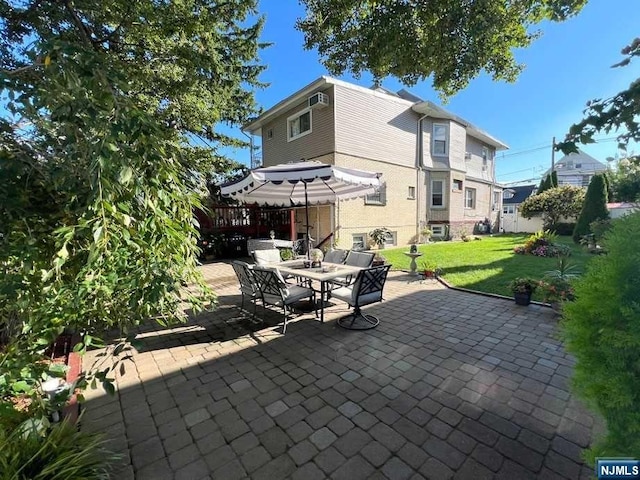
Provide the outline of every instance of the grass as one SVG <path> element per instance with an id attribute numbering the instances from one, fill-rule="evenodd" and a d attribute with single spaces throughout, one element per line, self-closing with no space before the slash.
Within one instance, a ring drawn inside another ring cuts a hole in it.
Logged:
<path id="1" fill-rule="evenodd" d="M 510 281 L 518 277 L 542 278 L 546 272 L 557 268 L 557 260 L 553 258 L 544 258 L 531 255 L 518 255 L 513 252 L 513 248 L 524 243 L 528 235 L 502 235 L 481 237 L 481 241 L 459 242 L 437 242 L 419 246 L 418 249 L 423 255 L 416 260 L 419 271 L 425 262 L 443 269 L 443 278 L 452 285 L 479 291 L 511 296 L 512 294 L 508 287 Z M 558 242 L 569 246 L 572 251 L 570 264 L 576 265 L 579 272 L 583 272 L 586 263 L 592 256 L 581 246 L 574 244 L 570 237 L 559 237 Z M 402 248 L 386 249 L 380 252 L 394 269 L 409 270 L 410 258 L 403 254 L 409 250 L 406 246 Z M 539 295 L 534 295 L 533 299 L 540 300 Z"/>

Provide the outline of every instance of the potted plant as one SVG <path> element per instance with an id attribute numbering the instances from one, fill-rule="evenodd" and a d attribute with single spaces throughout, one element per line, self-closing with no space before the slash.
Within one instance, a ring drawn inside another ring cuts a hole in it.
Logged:
<path id="1" fill-rule="evenodd" d="M 560 313 L 562 303 L 566 301 L 572 301 L 574 298 L 574 291 L 567 278 L 559 277 L 546 277 L 545 279 L 539 282 L 539 287 L 542 293 L 543 301 L 550 304 L 552 308 L 556 313 Z"/>
<path id="2" fill-rule="evenodd" d="M 421 269 L 425 278 L 427 279 L 432 278 L 436 278 L 440 275 L 442 271 L 435 263 L 427 261 L 423 261 L 421 264 Z"/>
<path id="3" fill-rule="evenodd" d="M 420 234 L 422 238 L 422 243 L 428 243 L 430 240 L 433 233 L 427 226 L 420 231 Z"/>
<path id="4" fill-rule="evenodd" d="M 386 227 L 382 227 L 372 230 L 369 234 L 370 238 L 372 239 L 373 243 L 377 245 L 379 249 L 384 249 L 385 242 L 387 238 L 391 233 Z"/>
<path id="5" fill-rule="evenodd" d="M 524 277 L 514 279 L 510 284 L 510 288 L 514 295 L 515 302 L 517 305 L 521 305 L 525 306 L 530 304 L 532 294 L 536 289 L 538 285 L 538 282 L 534 280 L 529 278 Z"/>

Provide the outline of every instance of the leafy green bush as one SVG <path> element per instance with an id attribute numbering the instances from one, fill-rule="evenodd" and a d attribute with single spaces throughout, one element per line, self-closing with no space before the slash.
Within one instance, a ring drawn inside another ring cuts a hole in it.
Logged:
<path id="1" fill-rule="evenodd" d="M 572 235 L 575 228 L 575 223 L 572 223 L 560 222 L 555 224 L 554 228 L 554 232 L 558 235 L 566 236 L 571 235 Z"/>
<path id="2" fill-rule="evenodd" d="M 577 359 L 573 382 L 575 390 L 587 400 L 607 421 L 608 435 L 588 452 L 588 460 L 593 461 L 596 456 L 624 456 L 640 458 L 640 297 L 640 251 L 637 246 L 640 235 L 640 213 L 635 213 L 617 221 L 605 238 L 604 245 L 609 254 L 594 258 L 588 265 L 586 273 L 575 285 L 576 300 L 566 305 L 564 311 L 563 334 L 567 348 Z"/>
<path id="3" fill-rule="evenodd" d="M 573 232 L 573 239 L 577 244 L 583 236 L 590 234 L 590 224 L 595 221 L 609 218 L 609 213 L 607 207 L 607 194 L 605 181 L 602 175 L 595 175 L 592 179 L 588 187 L 585 197 L 583 206 L 577 221 L 576 226 Z"/>
<path id="4" fill-rule="evenodd" d="M 109 465 L 117 460 L 118 456 L 108 451 L 101 437 L 77 431 L 74 426 L 65 421 L 51 426 L 40 424 L 32 419 L 9 431 L 0 428 L 0 470 L 3 479 L 28 480 L 96 480 L 109 478 Z"/>

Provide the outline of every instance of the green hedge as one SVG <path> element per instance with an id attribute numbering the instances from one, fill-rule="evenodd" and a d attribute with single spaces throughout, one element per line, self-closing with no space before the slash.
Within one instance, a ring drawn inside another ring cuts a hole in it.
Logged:
<path id="1" fill-rule="evenodd" d="M 605 235 L 604 246 L 608 254 L 594 258 L 587 266 L 587 270 L 575 287 L 576 301 L 567 303 L 564 309 L 563 333 L 567 349 L 577 360 L 573 382 L 576 390 L 606 419 L 608 434 L 589 451 L 587 457 L 592 463 L 596 456 L 607 456 L 640 458 L 640 250 L 637 245 L 640 234 L 640 213 L 635 213 L 615 222 L 611 230 Z"/>

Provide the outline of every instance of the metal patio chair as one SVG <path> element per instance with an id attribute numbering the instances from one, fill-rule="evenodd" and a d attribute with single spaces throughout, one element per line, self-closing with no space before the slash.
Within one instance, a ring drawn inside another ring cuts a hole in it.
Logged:
<path id="1" fill-rule="evenodd" d="M 287 284 L 278 269 L 256 265 L 252 270 L 253 275 L 257 283 L 265 311 L 267 304 L 277 306 L 283 308 L 283 334 L 286 333 L 287 322 L 288 318 L 288 309 L 290 310 L 293 304 L 305 298 L 309 298 L 313 305 L 317 317 L 317 305 L 315 299 L 315 290 L 298 285 Z"/>
<path id="2" fill-rule="evenodd" d="M 373 267 L 359 271 L 353 286 L 342 287 L 332 291 L 332 297 L 339 299 L 347 303 L 354 308 L 354 312 L 337 320 L 337 324 L 344 328 L 354 330 L 364 330 L 375 328 L 379 323 L 379 319 L 375 316 L 366 314 L 361 311 L 361 307 L 370 304 L 382 301 L 383 290 L 390 267 L 389 265 Z"/>
<path id="3" fill-rule="evenodd" d="M 236 260 L 232 262 L 232 266 L 240 283 L 240 289 L 242 297 L 240 310 L 244 309 L 245 296 L 248 297 L 254 306 L 253 311 L 253 317 L 254 319 L 256 314 L 257 300 L 261 298 L 259 289 L 252 272 L 252 266 L 244 262 Z"/>

